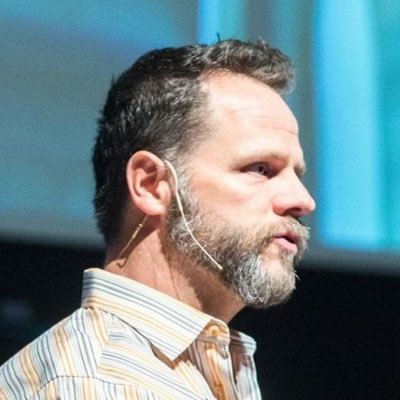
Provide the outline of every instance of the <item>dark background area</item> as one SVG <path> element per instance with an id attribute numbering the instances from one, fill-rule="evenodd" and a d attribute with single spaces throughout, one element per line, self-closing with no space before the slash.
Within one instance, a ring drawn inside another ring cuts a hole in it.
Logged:
<path id="1" fill-rule="evenodd" d="M 400 277 L 334 271 L 334 264 L 320 271 L 316 265 L 302 265 L 299 269 L 298 288 L 290 302 L 267 311 L 245 310 L 234 320 L 232 325 L 253 336 L 259 342 L 256 357 L 260 384 L 265 398 L 272 400 L 331 400 L 400 400 L 400 329 L 399 316 L 400 292 Z M 82 272 L 85 268 L 102 265 L 102 252 L 97 250 L 1 241 L 0 246 L 1 276 L 0 285 L 0 364 L 39 334 L 79 306 Z"/>

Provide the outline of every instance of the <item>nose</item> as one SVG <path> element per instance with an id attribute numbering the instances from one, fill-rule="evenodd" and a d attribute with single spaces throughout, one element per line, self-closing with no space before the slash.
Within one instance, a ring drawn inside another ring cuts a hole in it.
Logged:
<path id="1" fill-rule="evenodd" d="M 276 214 L 283 216 L 301 217 L 309 214 L 315 210 L 316 206 L 315 201 L 301 181 L 296 177 L 296 178 L 287 183 L 286 186 L 281 188 L 273 198 L 273 209 Z"/>

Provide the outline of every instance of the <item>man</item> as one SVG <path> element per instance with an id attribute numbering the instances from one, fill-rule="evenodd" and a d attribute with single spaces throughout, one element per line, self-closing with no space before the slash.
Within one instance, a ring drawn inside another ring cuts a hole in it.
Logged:
<path id="1" fill-rule="evenodd" d="M 81 308 L 37 339 L 4 365 L 0 375 L 0 399 L 260 399 L 253 359 L 255 344 L 249 336 L 228 329 L 226 324 L 245 306 L 266 307 L 286 301 L 295 287 L 295 265 L 306 247 L 307 229 L 299 223 L 299 218 L 311 212 L 316 205 L 300 180 L 305 167 L 299 140 L 297 121 L 280 95 L 291 85 L 292 72 L 289 60 L 282 53 L 263 42 L 251 43 L 229 40 L 210 46 L 191 46 L 158 50 L 146 54 L 113 83 L 99 122 L 99 132 L 93 155 L 96 184 L 95 206 L 99 225 L 106 242 L 105 268 L 85 270 Z"/>

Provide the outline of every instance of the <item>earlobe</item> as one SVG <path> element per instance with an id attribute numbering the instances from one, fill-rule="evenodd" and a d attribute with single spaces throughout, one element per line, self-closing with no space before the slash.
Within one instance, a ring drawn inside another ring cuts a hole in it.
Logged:
<path id="1" fill-rule="evenodd" d="M 138 209 L 145 214 L 153 216 L 162 215 L 166 215 L 171 198 L 171 191 L 168 179 L 168 172 L 163 161 L 158 157 L 152 153 L 147 151 L 139 151 L 132 155 L 127 164 L 126 171 L 126 182 L 130 202 Z"/>

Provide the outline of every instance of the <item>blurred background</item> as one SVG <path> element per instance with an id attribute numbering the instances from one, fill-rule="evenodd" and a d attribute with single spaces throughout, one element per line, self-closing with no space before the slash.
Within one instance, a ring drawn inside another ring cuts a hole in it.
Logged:
<path id="1" fill-rule="evenodd" d="M 79 306 L 82 270 L 102 264 L 103 244 L 96 230 L 91 201 L 94 187 L 90 162 L 98 115 L 112 78 L 128 67 L 145 51 L 159 47 L 215 42 L 217 38 L 264 39 L 290 56 L 296 65 L 297 88 L 287 99 L 298 119 L 309 172 L 305 179 L 318 204 L 316 213 L 306 221 L 312 227 L 312 244 L 299 269 L 298 289 L 289 303 L 267 311 L 244 310 L 232 323 L 253 336 L 258 342 L 257 360 L 260 384 L 265 398 L 270 400 L 335 399 L 392 400 L 400 398 L 400 167 L 398 160 L 400 153 L 400 2 L 364 0 L 156 0 L 14 1 L 0 0 L 0 358 L 0 364 L 43 331 Z"/>

